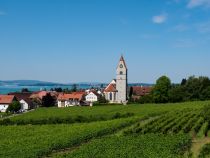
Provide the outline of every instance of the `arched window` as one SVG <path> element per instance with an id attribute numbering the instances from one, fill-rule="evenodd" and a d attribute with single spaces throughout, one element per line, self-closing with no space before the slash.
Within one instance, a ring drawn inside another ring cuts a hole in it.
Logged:
<path id="1" fill-rule="evenodd" d="M 112 93 L 110 93 L 110 100 L 112 100 Z"/>
<path id="2" fill-rule="evenodd" d="M 120 75 L 123 75 L 123 73 L 124 72 L 120 71 Z"/>

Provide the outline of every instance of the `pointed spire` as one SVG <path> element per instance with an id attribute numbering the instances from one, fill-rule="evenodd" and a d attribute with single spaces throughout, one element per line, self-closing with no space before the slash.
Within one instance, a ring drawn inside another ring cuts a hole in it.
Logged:
<path id="1" fill-rule="evenodd" d="M 122 61 L 126 69 L 127 69 L 127 68 L 123 55 L 121 55 L 120 60 L 121 61 Z"/>

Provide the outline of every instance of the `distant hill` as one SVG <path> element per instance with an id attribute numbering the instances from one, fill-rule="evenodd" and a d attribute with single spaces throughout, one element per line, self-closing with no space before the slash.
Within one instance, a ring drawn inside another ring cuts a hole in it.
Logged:
<path id="1" fill-rule="evenodd" d="M 52 85 L 50 86 L 59 85 L 64 85 L 62 84 L 57 83 L 49 82 L 34 80 L 9 80 L 7 81 L 0 81 L 0 85 L 2 86 L 9 85 L 24 86 L 39 86 L 46 85 L 44 86 Z"/>
<path id="2" fill-rule="evenodd" d="M 14 85 L 17 86 L 57 86 L 55 87 L 60 86 L 70 86 L 74 84 L 81 85 L 86 85 L 95 87 L 96 86 L 98 87 L 102 85 L 105 86 L 109 83 L 93 82 L 86 82 L 70 83 L 66 84 L 60 83 L 50 82 L 35 80 L 11 80 L 1 81 L 0 79 L 0 86 Z M 130 83 L 127 85 L 132 86 L 151 86 L 154 84 L 142 83 Z"/>

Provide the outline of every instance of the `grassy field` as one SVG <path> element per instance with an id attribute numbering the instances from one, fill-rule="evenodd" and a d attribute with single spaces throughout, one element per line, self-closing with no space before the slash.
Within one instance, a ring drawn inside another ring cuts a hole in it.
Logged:
<path id="1" fill-rule="evenodd" d="M 108 106 L 84 107 L 56 108 L 40 108 L 30 112 L 6 119 L 0 121 L 1 126 L 0 129 L 0 157 L 76 157 L 105 157 L 132 157 L 186 157 L 191 154 L 194 155 L 203 155 L 207 154 L 208 145 L 202 143 L 195 147 L 198 153 L 202 150 L 201 154 L 197 153 L 195 154 L 191 151 L 194 139 L 198 140 L 208 138 L 209 123 L 203 116 L 203 106 L 210 104 L 210 100 L 203 102 L 192 102 L 173 104 L 162 104 L 132 105 L 122 106 L 118 105 Z"/>
<path id="2" fill-rule="evenodd" d="M 187 135 L 170 135 L 164 136 L 166 135 L 149 134 L 151 135 L 136 135 L 121 137 L 114 136 L 106 138 L 98 139 L 95 140 L 88 144 L 86 144 L 82 145 L 79 149 L 74 151 L 69 154 L 56 155 L 53 157 L 62 158 L 66 157 L 71 158 L 82 158 L 80 157 L 91 158 L 95 157 L 108 158 L 106 157 L 113 158 L 117 157 L 124 158 L 132 158 L 136 157 L 147 158 L 177 158 L 183 156 L 184 152 L 183 151 L 189 150 L 191 143 L 191 138 Z"/>
<path id="3" fill-rule="evenodd" d="M 4 124 L 20 124 L 18 125 L 32 124 L 36 125 L 37 124 L 52 124 L 67 123 L 71 123 L 101 121 L 110 120 L 118 118 L 122 118 L 129 117 L 134 115 L 140 117 L 142 117 L 148 115 L 155 115 L 163 113 L 169 111 L 175 111 L 181 109 L 187 109 L 191 108 L 195 109 L 199 109 L 203 107 L 203 105 L 205 105 L 209 102 L 185 102 L 187 103 L 169 104 L 160 104 L 156 105 L 154 104 L 136 105 L 134 104 L 125 106 L 119 105 L 114 105 L 110 106 L 104 105 L 105 106 L 85 107 L 80 107 L 58 108 L 40 108 L 28 113 L 14 117 L 13 116 L 10 120 L 6 120 Z M 1 120 L 0 124 L 2 124 Z"/>

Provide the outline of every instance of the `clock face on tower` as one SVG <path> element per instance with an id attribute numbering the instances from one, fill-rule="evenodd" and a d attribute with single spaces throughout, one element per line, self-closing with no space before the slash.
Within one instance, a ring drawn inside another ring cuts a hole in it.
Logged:
<path id="1" fill-rule="evenodd" d="M 123 68 L 123 66 L 124 65 L 120 64 L 120 68 Z"/>

